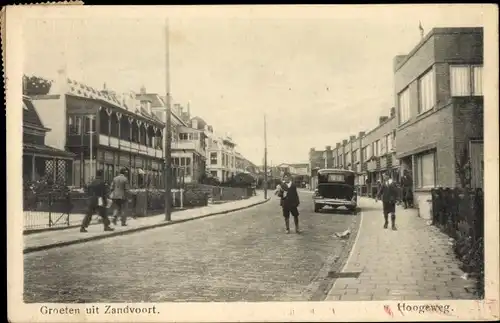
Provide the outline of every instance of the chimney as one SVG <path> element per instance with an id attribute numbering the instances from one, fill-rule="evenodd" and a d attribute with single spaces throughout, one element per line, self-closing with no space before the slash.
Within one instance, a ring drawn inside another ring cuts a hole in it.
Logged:
<path id="1" fill-rule="evenodd" d="M 379 119 L 379 125 L 384 123 L 385 122 L 390 118 L 386 116 L 380 116 Z"/>
<path id="2" fill-rule="evenodd" d="M 364 137 L 365 136 L 365 132 L 363 131 L 364 132 L 359 132 L 358 137 L 360 139 Z"/>
<path id="3" fill-rule="evenodd" d="M 332 168 L 333 166 L 333 151 L 331 150 L 331 146 L 326 146 L 326 152 L 325 150 L 326 158 L 326 168 Z"/>
<path id="4" fill-rule="evenodd" d="M 190 117 L 190 102 L 188 102 L 187 105 L 187 112 Z"/>
<path id="5" fill-rule="evenodd" d="M 197 129 L 198 129 L 198 121 L 197 119 L 193 119 L 192 118 L 191 123 L 192 128 Z"/>
<path id="6" fill-rule="evenodd" d="M 351 135 L 350 137 L 350 141 L 352 142 L 355 141 L 356 137 L 355 135 Z"/>
<path id="7" fill-rule="evenodd" d="M 336 148 L 338 149 L 341 145 L 341 143 L 336 143 Z"/>
<path id="8" fill-rule="evenodd" d="M 142 94 L 146 94 L 146 89 L 144 85 L 143 85 L 140 90 L 141 95 Z"/>
<path id="9" fill-rule="evenodd" d="M 390 118 L 396 117 L 395 116 L 395 111 L 396 113 L 395 107 L 392 107 L 390 111 Z"/>
<path id="10" fill-rule="evenodd" d="M 406 59 L 407 55 L 398 55 L 394 57 L 393 62 L 393 69 L 395 73 L 400 67 L 400 64 Z"/>
<path id="11" fill-rule="evenodd" d="M 349 140 L 343 140 L 343 146 L 347 145 L 348 141 Z"/>

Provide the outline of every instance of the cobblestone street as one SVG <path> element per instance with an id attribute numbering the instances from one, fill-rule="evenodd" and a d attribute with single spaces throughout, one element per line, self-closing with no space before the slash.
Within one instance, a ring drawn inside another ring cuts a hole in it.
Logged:
<path id="1" fill-rule="evenodd" d="M 328 271 L 338 271 L 349 252 L 350 247 L 355 237 L 360 216 L 341 212 L 331 212 L 313 213 L 310 193 L 301 193 L 301 234 L 285 234 L 283 221 L 277 200 L 244 210 L 117 237 L 25 255 L 25 271 L 24 294 L 25 302 L 147 302 L 190 301 L 302 301 L 324 299 L 334 280 L 327 279 Z M 333 233 L 340 232 L 350 228 L 352 232 L 349 239 L 341 240 Z"/>

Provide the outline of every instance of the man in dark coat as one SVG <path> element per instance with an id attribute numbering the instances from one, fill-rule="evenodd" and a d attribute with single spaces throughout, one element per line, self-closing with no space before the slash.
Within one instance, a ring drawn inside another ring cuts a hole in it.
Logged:
<path id="1" fill-rule="evenodd" d="M 107 186 L 103 178 L 103 170 L 96 170 L 96 178 L 89 184 L 88 189 L 88 207 L 79 232 L 87 232 L 86 228 L 87 229 L 91 221 L 93 214 L 98 213 L 102 217 L 102 221 L 104 225 L 104 231 L 113 231 L 114 229 L 110 227 L 110 221 L 107 216 L 107 207 L 108 203 L 107 199 L 108 191 Z"/>
<path id="2" fill-rule="evenodd" d="M 401 178 L 402 196 L 403 201 L 405 209 L 409 207 L 413 207 L 413 197 L 412 190 L 413 184 L 412 179 L 408 171 L 406 170 L 405 169 L 403 177 Z"/>
<path id="3" fill-rule="evenodd" d="M 285 221 L 286 233 L 290 233 L 290 227 L 289 222 L 290 218 L 290 214 L 292 214 L 294 221 L 295 229 L 296 233 L 300 233 L 299 228 L 299 214 L 298 207 L 300 203 L 296 185 L 292 182 L 290 174 L 285 174 L 282 182 L 278 185 L 277 189 L 277 193 L 280 198 L 280 203 Z"/>
<path id="4" fill-rule="evenodd" d="M 395 219 L 396 221 L 395 206 L 398 195 L 398 190 L 396 185 L 394 181 L 390 177 L 388 173 L 384 173 L 382 182 L 377 194 L 378 199 L 382 200 L 383 206 L 383 212 L 385 221 L 384 228 L 388 228 L 388 219 L 389 213 L 391 216 L 392 230 L 396 230 Z"/>

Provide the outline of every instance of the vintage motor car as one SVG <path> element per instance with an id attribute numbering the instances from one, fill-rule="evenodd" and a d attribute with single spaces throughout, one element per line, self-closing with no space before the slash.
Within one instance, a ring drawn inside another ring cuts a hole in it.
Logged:
<path id="1" fill-rule="evenodd" d="M 353 171 L 338 169 L 320 169 L 317 173 L 317 187 L 313 195 L 314 209 L 315 212 L 319 212 L 324 206 L 329 206 L 335 209 L 339 207 L 344 207 L 351 212 L 355 212 L 357 207 L 357 191 L 354 182 L 355 178 L 355 174 Z"/>

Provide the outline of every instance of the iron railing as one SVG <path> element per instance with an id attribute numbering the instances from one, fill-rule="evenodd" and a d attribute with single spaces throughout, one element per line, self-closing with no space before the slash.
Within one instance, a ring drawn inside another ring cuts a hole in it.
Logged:
<path id="1" fill-rule="evenodd" d="M 479 297 L 484 297 L 484 195 L 482 189 L 439 188 L 431 190 L 432 220 L 432 224 L 439 228 L 454 240 L 454 249 L 456 256 L 462 261 L 462 268 L 465 272 L 477 277 L 477 287 L 475 292 Z"/>

